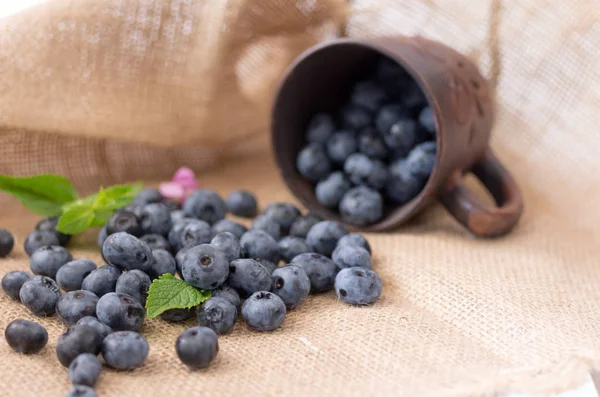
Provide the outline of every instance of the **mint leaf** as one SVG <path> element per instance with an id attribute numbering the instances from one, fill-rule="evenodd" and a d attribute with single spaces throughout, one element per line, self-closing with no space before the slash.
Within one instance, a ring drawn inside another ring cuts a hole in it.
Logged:
<path id="1" fill-rule="evenodd" d="M 175 278 L 172 274 L 167 273 L 154 280 L 150 286 L 146 306 L 147 315 L 150 319 L 156 317 L 167 310 L 177 308 L 190 308 L 201 304 L 212 296 L 211 291 L 200 290 L 182 280 Z"/>
<path id="2" fill-rule="evenodd" d="M 56 228 L 59 232 L 66 234 L 75 234 L 83 232 L 86 229 L 91 226 L 94 221 L 95 217 L 93 209 L 90 206 L 83 204 L 71 206 L 60 218 Z"/>
<path id="3" fill-rule="evenodd" d="M 96 196 L 94 205 L 98 210 L 111 211 L 121 208 L 129 204 L 134 200 L 136 196 L 141 190 L 143 186 L 140 182 L 132 185 L 116 185 L 105 189 L 101 189 L 99 193 Z"/>
<path id="4" fill-rule="evenodd" d="M 62 214 L 62 206 L 77 199 L 77 194 L 70 181 L 63 177 L 56 175 L 46 174 L 29 177 L 13 177 L 4 175 L 0 175 L 0 189 L 12 195 L 19 200 L 23 205 L 36 214 L 47 216 L 54 216 Z"/>

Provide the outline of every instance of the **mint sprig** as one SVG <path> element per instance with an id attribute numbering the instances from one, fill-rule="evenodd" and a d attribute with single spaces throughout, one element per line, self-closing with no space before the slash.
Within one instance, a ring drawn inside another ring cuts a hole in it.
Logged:
<path id="1" fill-rule="evenodd" d="M 20 200 L 23 205 L 34 213 L 45 216 L 56 216 L 61 214 L 63 205 L 76 201 L 78 197 L 77 193 L 69 180 L 61 176 L 49 174 L 27 177 L 13 177 L 5 175 L 0 175 L 0 190 L 4 190 Z"/>
<path id="2" fill-rule="evenodd" d="M 146 310 L 148 318 L 153 318 L 170 309 L 181 308 L 179 309 L 191 308 L 199 305 L 210 298 L 212 295 L 211 291 L 200 290 L 182 280 L 175 278 L 172 274 L 167 273 L 154 280 L 150 286 L 146 303 Z"/>

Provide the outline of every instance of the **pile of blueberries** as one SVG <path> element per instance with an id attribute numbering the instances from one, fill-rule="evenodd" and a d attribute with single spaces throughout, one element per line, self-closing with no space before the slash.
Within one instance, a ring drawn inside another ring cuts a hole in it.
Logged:
<path id="1" fill-rule="evenodd" d="M 436 130 L 433 112 L 417 83 L 396 63 L 388 58 L 381 58 L 364 79 L 351 86 L 348 102 L 333 114 L 317 113 L 309 121 L 306 131 L 307 144 L 299 153 L 296 159 L 296 167 L 300 174 L 315 186 L 316 199 L 322 206 L 338 211 L 345 222 L 360 226 L 373 224 L 381 220 L 386 206 L 392 207 L 402 205 L 416 197 L 423 188 L 433 170 L 436 154 Z"/>
<path id="2" fill-rule="evenodd" d="M 344 226 L 334 221 L 325 221 L 313 214 L 302 215 L 298 207 L 288 203 L 271 203 L 259 216 L 257 200 L 249 191 L 235 191 L 224 200 L 214 191 L 207 189 L 197 190 L 186 199 L 183 205 L 164 199 L 156 189 L 149 188 L 142 191 L 131 205 L 116 211 L 99 233 L 98 240 L 106 264 L 99 267 L 89 259 L 74 259 L 65 247 L 71 237 L 56 231 L 57 218 L 43 219 L 25 240 L 24 249 L 30 257 L 31 274 L 23 271 L 11 271 L 2 278 L 2 288 L 8 296 L 23 303 L 33 314 L 40 316 L 56 315 L 69 329 L 57 340 L 56 351 L 59 362 L 69 369 L 69 377 L 74 386 L 67 396 L 95 396 L 94 386 L 101 372 L 100 352 L 105 365 L 118 370 L 129 370 L 142 366 L 149 353 L 148 341 L 139 332 L 145 320 L 145 305 L 151 281 L 167 273 L 176 275 L 195 287 L 212 292 L 212 297 L 199 306 L 191 309 L 170 309 L 160 315 L 161 320 L 180 323 L 194 316 L 199 324 L 184 331 L 175 342 L 176 352 L 181 361 L 191 368 L 206 368 L 218 353 L 218 336 L 229 332 L 237 321 L 239 312 L 249 327 L 258 331 L 273 331 L 283 323 L 287 311 L 299 306 L 310 293 L 321 293 L 334 289 L 341 300 L 352 305 L 368 305 L 379 299 L 382 287 L 380 277 L 372 271 L 371 246 L 361 234 L 350 234 Z M 27 354 L 36 353 L 48 343 L 48 333 L 40 324 L 24 320 L 15 320 L 9 324 L 5 332 L 7 342 L 15 351 Z M 15 243 L 9 232 L 0 229 L 0 255 L 7 256 Z M 242 224 L 226 218 L 227 212 L 240 217 L 254 218 L 250 230 Z"/>

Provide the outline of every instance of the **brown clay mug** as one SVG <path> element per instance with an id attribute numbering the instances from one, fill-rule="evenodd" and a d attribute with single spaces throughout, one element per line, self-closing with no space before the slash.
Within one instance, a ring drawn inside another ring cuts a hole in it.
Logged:
<path id="1" fill-rule="evenodd" d="M 380 37 L 362 40 L 352 39 L 338 39 L 316 46 L 302 54 L 287 70 L 278 88 L 272 115 L 272 144 L 277 164 L 288 187 L 307 208 L 327 219 L 343 222 L 339 214 L 320 205 L 316 199 L 313 186 L 298 173 L 295 164 L 296 156 L 305 144 L 305 130 L 311 116 L 318 112 L 332 112 L 342 103 L 349 87 L 381 54 L 397 62 L 418 83 L 434 112 L 437 144 L 436 161 L 432 174 L 422 191 L 412 200 L 404 205 L 385 207 L 383 218 L 377 223 L 361 229 L 365 231 L 382 231 L 391 229 L 420 212 L 435 199 L 439 198 L 448 211 L 474 235 L 485 237 L 499 236 L 508 233 L 519 220 L 523 207 L 521 195 L 515 181 L 488 147 L 494 116 L 494 107 L 491 90 L 486 80 L 469 59 L 445 45 L 419 37 Z M 496 207 L 481 200 L 466 187 L 462 179 L 466 172 L 472 172 L 494 196 Z"/>

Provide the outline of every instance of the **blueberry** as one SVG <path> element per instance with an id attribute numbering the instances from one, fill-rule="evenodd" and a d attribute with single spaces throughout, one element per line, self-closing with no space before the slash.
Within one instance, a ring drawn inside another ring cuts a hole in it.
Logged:
<path id="1" fill-rule="evenodd" d="M 75 385 L 70 389 L 66 395 L 66 397 L 97 397 L 97 394 L 93 388 L 88 386 L 82 385 Z"/>
<path id="2" fill-rule="evenodd" d="M 102 367 L 100 361 L 96 355 L 88 353 L 83 353 L 76 357 L 69 366 L 68 373 L 69 378 L 72 384 L 77 385 L 82 385 L 92 387 L 96 383 L 98 378 L 100 375 Z"/>
<path id="3" fill-rule="evenodd" d="M 203 244 L 190 249 L 185 256 L 182 263 L 182 274 L 185 281 L 198 288 L 212 290 L 217 288 L 227 279 L 229 272 L 229 262 L 225 253 L 219 249 L 208 244 Z"/>
<path id="4" fill-rule="evenodd" d="M 217 298 L 215 297 L 220 297 L 227 300 L 231 303 L 237 308 L 239 308 L 241 304 L 240 296 L 236 290 L 225 284 L 223 284 L 220 288 L 212 291 L 212 297 Z"/>
<path id="5" fill-rule="evenodd" d="M 264 258 L 277 264 L 279 262 L 280 258 L 279 248 L 277 242 L 267 233 L 261 230 L 250 230 L 242 236 L 240 242 L 242 247 L 248 254 L 252 258 Z"/>
<path id="6" fill-rule="evenodd" d="M 183 230 L 187 225 L 194 222 L 198 222 L 198 220 L 191 218 L 185 218 L 178 222 L 172 224 L 172 227 L 168 234 L 168 240 L 174 252 L 179 251 L 183 246 L 182 238 Z"/>
<path id="7" fill-rule="evenodd" d="M 363 107 L 352 104 L 348 104 L 342 108 L 341 113 L 341 120 L 344 127 L 351 129 L 356 130 L 360 129 L 369 125 L 373 122 L 373 118 L 369 111 Z"/>
<path id="8" fill-rule="evenodd" d="M 343 220 L 354 225 L 363 226 L 375 223 L 381 219 L 383 215 L 383 200 L 380 193 L 376 191 L 363 186 L 358 186 L 348 191 L 340 203 L 339 209 Z"/>
<path id="9" fill-rule="evenodd" d="M 227 219 L 223 219 L 215 223 L 212 227 L 212 232 L 213 236 L 223 232 L 228 232 L 240 239 L 243 234 L 248 231 L 247 227 L 241 224 Z"/>
<path id="10" fill-rule="evenodd" d="M 113 265 L 105 266 L 92 271 L 89 275 L 85 277 L 82 283 L 81 289 L 93 292 L 99 297 L 101 297 L 108 293 L 115 291 L 117 281 L 122 273 L 122 270 Z"/>
<path id="11" fill-rule="evenodd" d="M 226 205 L 222 198 L 214 191 L 207 189 L 202 189 L 191 194 L 186 200 L 183 207 L 184 213 L 188 216 L 202 220 L 212 225 L 218 221 L 225 218 L 226 210 Z"/>
<path id="12" fill-rule="evenodd" d="M 260 215 L 255 218 L 251 226 L 251 230 L 260 230 L 265 232 L 270 235 L 273 239 L 277 240 L 281 237 L 282 231 L 281 232 L 282 227 L 278 222 L 271 218 L 266 215 Z"/>
<path id="13" fill-rule="evenodd" d="M 436 142 L 430 141 L 418 145 L 411 150 L 406 160 L 406 166 L 411 174 L 425 181 L 431 174 L 435 165 L 436 153 Z"/>
<path id="14" fill-rule="evenodd" d="M 250 191 L 241 190 L 232 192 L 228 195 L 225 202 L 228 210 L 231 214 L 242 217 L 247 218 L 251 218 L 257 215 L 258 207 L 257 201 L 255 197 Z"/>
<path id="15" fill-rule="evenodd" d="M 0 258 L 3 258 L 9 255 L 14 245 L 14 239 L 12 235 L 8 230 L 4 229 L 0 229 Z"/>
<path id="16" fill-rule="evenodd" d="M 177 270 L 176 262 L 174 258 L 168 251 L 161 249 L 152 250 L 153 261 L 151 266 L 149 270 L 148 269 L 148 274 L 152 280 L 158 278 L 164 274 L 169 273 L 175 275 Z"/>
<path id="17" fill-rule="evenodd" d="M 215 358 L 219 350 L 218 343 L 218 336 L 213 330 L 207 327 L 197 326 L 188 329 L 182 332 L 177 339 L 175 346 L 176 352 L 179 358 L 184 364 L 193 369 L 200 369 L 208 367 Z"/>
<path id="18" fill-rule="evenodd" d="M 163 198 L 161 194 L 158 189 L 154 188 L 145 188 L 139 193 L 134 200 L 133 204 L 140 205 L 142 206 L 153 203 L 158 203 L 163 201 Z"/>
<path id="19" fill-rule="evenodd" d="M 347 157 L 357 151 L 357 142 L 355 134 L 353 132 L 346 130 L 340 130 L 331 135 L 331 137 L 327 140 L 326 145 L 327 154 L 332 163 L 337 164 L 343 164 Z"/>
<path id="20" fill-rule="evenodd" d="M 385 194 L 387 199 L 396 204 L 404 204 L 408 202 L 418 195 L 421 190 L 424 182 L 419 178 L 411 174 L 404 159 L 400 159 L 389 166 L 389 179 L 385 189 Z"/>
<path id="21" fill-rule="evenodd" d="M 92 271 L 96 270 L 97 266 L 94 262 L 88 259 L 77 259 L 68 262 L 58 269 L 56 276 L 57 285 L 66 291 L 73 291 L 81 289 L 83 281 Z"/>
<path id="22" fill-rule="evenodd" d="M 401 99 L 405 107 L 409 109 L 413 112 L 420 110 L 422 107 L 426 106 L 426 99 L 421 89 L 416 82 L 412 79 L 408 79 L 404 85 L 402 94 Z"/>
<path id="23" fill-rule="evenodd" d="M 179 251 L 178 252 L 175 257 L 176 265 L 176 269 L 179 274 L 182 275 L 182 266 L 184 258 L 187 253 L 192 247 L 185 247 L 187 248 L 183 248 Z"/>
<path id="24" fill-rule="evenodd" d="M 164 202 L 163 202 L 171 213 L 175 211 L 180 211 L 182 207 L 181 203 L 177 201 L 171 200 L 164 200 Z"/>
<path id="25" fill-rule="evenodd" d="M 173 210 L 175 211 L 171 211 L 170 216 L 171 220 L 171 224 L 173 225 L 181 221 L 186 217 L 184 212 L 182 211 L 184 210 Z"/>
<path id="26" fill-rule="evenodd" d="M 299 306 L 309 294 L 311 285 L 310 279 L 303 268 L 295 265 L 290 265 L 276 269 L 272 275 L 272 282 L 271 291 L 282 299 L 288 309 L 293 309 Z"/>
<path id="27" fill-rule="evenodd" d="M 312 227 L 307 235 L 306 240 L 309 245 L 318 253 L 328 256 L 331 255 L 339 239 L 343 236 L 349 233 L 346 227 L 339 223 L 334 221 L 322 221 Z"/>
<path id="28" fill-rule="evenodd" d="M 203 244 L 207 244 L 211 241 L 212 237 L 212 233 L 211 226 L 207 222 L 199 220 L 195 220 L 189 223 L 183 228 L 180 239 L 182 248 L 185 247 L 192 247 L 197 246 Z"/>
<path id="29" fill-rule="evenodd" d="M 314 293 L 326 292 L 332 289 L 338 269 L 332 260 L 323 255 L 316 253 L 303 253 L 292 259 L 289 265 L 294 265 L 303 269 L 309 278 L 311 285 L 310 291 Z"/>
<path id="30" fill-rule="evenodd" d="M 83 317 L 96 315 L 96 306 L 99 299 L 97 295 L 89 291 L 81 290 L 71 291 L 60 297 L 56 304 L 56 314 L 61 321 L 68 326 L 74 325 Z"/>
<path id="31" fill-rule="evenodd" d="M 331 169 L 331 165 L 327 155 L 321 145 L 317 143 L 313 143 L 308 145 L 300 151 L 296 160 L 296 166 L 300 174 L 309 181 L 315 183 L 330 173 Z"/>
<path id="32" fill-rule="evenodd" d="M 42 246 L 33 253 L 30 258 L 30 265 L 31 271 L 35 274 L 49 277 L 54 279 L 58 270 L 65 264 L 73 259 L 70 253 L 62 246 L 57 245 L 55 246 Z"/>
<path id="33" fill-rule="evenodd" d="M 270 274 L 279 266 L 273 262 L 263 258 L 253 258 L 254 260 L 262 265 L 263 265 L 269 274 Z"/>
<path id="34" fill-rule="evenodd" d="M 137 237 L 142 234 L 142 230 L 141 226 L 138 221 L 138 218 L 134 212 L 123 210 L 121 210 L 114 213 L 111 217 L 106 224 L 106 231 L 108 235 L 120 232 L 124 232 L 128 233 Z"/>
<path id="35" fill-rule="evenodd" d="M 204 326 L 209 328 L 219 335 L 226 334 L 232 329 L 236 322 L 238 313 L 236 307 L 229 301 L 221 297 L 211 297 L 200 306 L 197 311 L 197 319 L 200 326 Z"/>
<path id="36" fill-rule="evenodd" d="M 102 227 L 101 227 L 98 233 L 97 240 L 97 244 L 100 249 L 101 249 L 105 241 L 108 236 L 106 225 Z"/>
<path id="37" fill-rule="evenodd" d="M 212 239 L 210 244 L 214 246 L 224 252 L 227 258 L 228 262 L 230 262 L 236 259 L 239 259 L 241 254 L 241 246 L 238 238 L 231 233 L 227 232 L 223 232 L 218 234 Z"/>
<path id="38" fill-rule="evenodd" d="M 369 254 L 373 253 L 369 243 L 365 237 L 360 234 L 352 233 L 353 234 L 348 234 L 339 239 L 338 244 L 337 242 L 336 248 L 343 245 L 351 245 L 361 247 L 365 249 Z"/>
<path id="39" fill-rule="evenodd" d="M 361 153 L 355 153 L 348 157 L 344 165 L 344 170 L 348 176 L 349 180 L 356 185 L 363 185 L 371 187 L 375 189 L 380 189 L 386 184 L 388 177 L 388 171 L 385 165 L 379 160 L 372 159 Z"/>
<path id="40" fill-rule="evenodd" d="M 131 370 L 142 366 L 149 354 L 149 345 L 145 337 L 136 332 L 130 331 L 119 331 L 109 335 L 103 340 L 101 348 L 102 356 L 106 364 L 110 367 L 119 370 Z"/>
<path id="41" fill-rule="evenodd" d="M 285 319 L 286 311 L 286 307 L 284 301 L 278 296 L 270 292 L 264 291 L 258 291 L 253 294 L 246 300 L 242 306 L 242 316 L 245 322 L 252 328 L 258 331 L 271 331 L 279 328 Z"/>
<path id="42" fill-rule="evenodd" d="M 331 174 L 316 184 L 315 193 L 318 203 L 329 208 L 337 208 L 338 205 L 346 191 L 350 189 L 352 185 L 348 179 L 342 171 L 336 171 Z"/>
<path id="43" fill-rule="evenodd" d="M 229 276 L 226 283 L 231 287 L 237 290 L 241 297 L 246 297 L 257 291 L 266 290 L 270 290 L 271 278 L 270 274 L 264 266 L 252 259 L 239 259 L 231 262 L 229 266 Z"/>
<path id="44" fill-rule="evenodd" d="M 286 236 L 278 242 L 279 247 L 282 258 L 285 262 L 289 262 L 296 256 L 303 253 L 309 252 L 313 252 L 312 247 L 307 243 L 305 239 L 293 236 Z"/>
<path id="45" fill-rule="evenodd" d="M 157 234 L 146 234 L 139 239 L 144 242 L 145 242 L 152 251 L 159 249 L 171 252 L 171 247 L 168 241 L 164 236 Z"/>
<path id="46" fill-rule="evenodd" d="M 1 284 L 3 291 L 10 297 L 15 300 L 20 300 L 19 294 L 22 287 L 24 283 L 32 278 L 32 275 L 26 272 L 22 271 L 12 271 L 7 273 L 6 273 L 2 279 Z"/>
<path id="47" fill-rule="evenodd" d="M 69 242 L 72 236 L 57 231 L 56 228 L 58 223 L 59 217 L 55 216 L 56 217 L 49 217 L 42 220 L 37 223 L 35 230 L 42 231 L 46 231 L 55 234 L 58 239 L 61 246 L 66 246 Z"/>
<path id="48" fill-rule="evenodd" d="M 110 263 L 124 270 L 132 270 L 136 269 L 146 271 L 149 269 L 152 263 L 152 253 L 150 248 L 147 244 L 136 237 L 124 232 L 120 232 L 111 235 L 107 238 L 102 248 L 102 253 L 105 259 Z"/>
<path id="49" fill-rule="evenodd" d="M 132 270 L 122 274 L 118 280 L 115 289 L 116 293 L 120 293 L 129 295 L 138 301 L 143 306 L 145 306 L 149 288 L 151 283 L 150 277 L 145 273 L 139 270 Z"/>
<path id="50" fill-rule="evenodd" d="M 383 136 L 388 133 L 393 124 L 397 122 L 408 115 L 408 111 L 403 105 L 399 104 L 391 104 L 385 106 L 380 109 L 376 117 L 375 124 L 379 133 Z"/>
<path id="51" fill-rule="evenodd" d="M 335 124 L 333 119 L 330 115 L 323 113 L 319 113 L 314 115 L 311 119 L 308 124 L 306 135 L 308 142 L 324 143 L 327 139 L 332 133 L 335 128 Z"/>
<path id="52" fill-rule="evenodd" d="M 152 203 L 145 206 L 139 218 L 141 227 L 143 234 L 156 234 L 166 236 L 169 232 L 171 228 L 171 218 L 169 208 L 163 203 Z"/>
<path id="53" fill-rule="evenodd" d="M 25 282 L 20 289 L 19 296 L 22 303 L 34 314 L 38 316 L 52 316 L 55 312 L 55 306 L 61 295 L 60 289 L 59 288 L 55 281 L 48 277 L 38 275 Z"/>
<path id="54" fill-rule="evenodd" d="M 63 366 L 68 367 L 75 358 L 81 354 L 88 353 L 96 355 L 99 353 L 102 340 L 102 336 L 93 328 L 87 325 L 80 324 L 70 328 L 61 335 L 57 341 L 56 350 L 57 357 L 59 361 Z"/>
<path id="55" fill-rule="evenodd" d="M 387 145 L 379 133 L 372 127 L 370 126 L 362 129 L 359 134 L 357 141 L 358 151 L 373 159 L 384 160 L 388 156 L 389 152 Z"/>
<path id="56" fill-rule="evenodd" d="M 290 203 L 278 202 L 271 204 L 265 208 L 263 214 L 268 217 L 275 221 L 281 225 L 282 233 L 287 234 L 291 226 L 296 219 L 301 216 L 300 210 L 294 205 Z"/>
<path id="57" fill-rule="evenodd" d="M 368 251 L 362 247 L 344 244 L 345 245 L 338 245 L 332 255 L 332 259 L 336 266 L 340 269 L 352 267 L 359 267 L 371 269 L 372 265 L 372 260 Z"/>
<path id="58" fill-rule="evenodd" d="M 98 302 L 96 308 L 96 314 L 98 319 L 103 323 L 107 325 L 116 331 L 137 331 L 143 326 L 145 313 L 144 308 L 138 301 L 128 294 L 112 292 L 101 297 Z"/>
<path id="59" fill-rule="evenodd" d="M 403 117 L 392 125 L 388 131 L 382 133 L 383 138 L 390 149 L 394 151 L 398 155 L 403 156 L 407 154 L 416 143 L 417 133 L 417 123 L 409 117 Z"/>
<path id="60" fill-rule="evenodd" d="M 361 81 L 356 84 L 353 89 L 351 95 L 351 100 L 354 104 L 362 107 L 372 112 L 377 110 L 386 102 L 387 98 L 385 90 L 379 86 L 375 81 Z"/>
<path id="61" fill-rule="evenodd" d="M 127 211 L 133 213 L 138 218 L 138 220 L 141 215 L 143 208 L 150 203 L 144 204 L 145 203 L 136 204 L 135 202 L 131 204 L 120 209 L 119 211 Z"/>
<path id="62" fill-rule="evenodd" d="M 30 256 L 39 248 L 43 246 L 56 246 L 60 245 L 58 238 L 55 233 L 47 231 L 39 231 L 35 230 L 27 236 L 24 244 L 24 248 L 27 254 Z"/>
<path id="63" fill-rule="evenodd" d="M 192 308 L 176 308 L 167 310 L 160 314 L 159 316 L 162 320 L 170 322 L 182 322 L 192 317 L 196 311 L 196 307 Z"/>
<path id="64" fill-rule="evenodd" d="M 5 338 L 10 347 L 16 352 L 24 354 L 35 354 L 45 347 L 48 341 L 48 334 L 45 328 L 41 325 L 37 323 L 21 319 L 17 319 L 9 323 L 5 331 Z"/>
<path id="65" fill-rule="evenodd" d="M 295 220 L 290 229 L 290 235 L 298 237 L 305 238 L 310 228 L 323 220 L 320 216 L 312 213 L 308 214 L 300 217 Z"/>
<path id="66" fill-rule="evenodd" d="M 108 326 L 99 321 L 96 317 L 87 316 L 80 318 L 76 325 L 85 325 L 89 326 L 93 328 L 100 334 L 102 339 L 103 339 L 108 335 L 114 331 Z"/>
<path id="67" fill-rule="evenodd" d="M 422 109 L 419 115 L 419 123 L 429 134 L 434 135 L 436 131 L 435 120 L 434 114 L 432 109 L 430 106 L 426 106 L 426 107 Z"/>
<path id="68" fill-rule="evenodd" d="M 366 305 L 372 303 L 380 297 L 382 289 L 382 283 L 380 277 L 373 271 L 369 269 L 354 267 L 356 268 L 346 268 L 341 270 L 336 277 L 335 282 L 335 289 L 339 298 L 346 303 L 356 305 Z"/>

